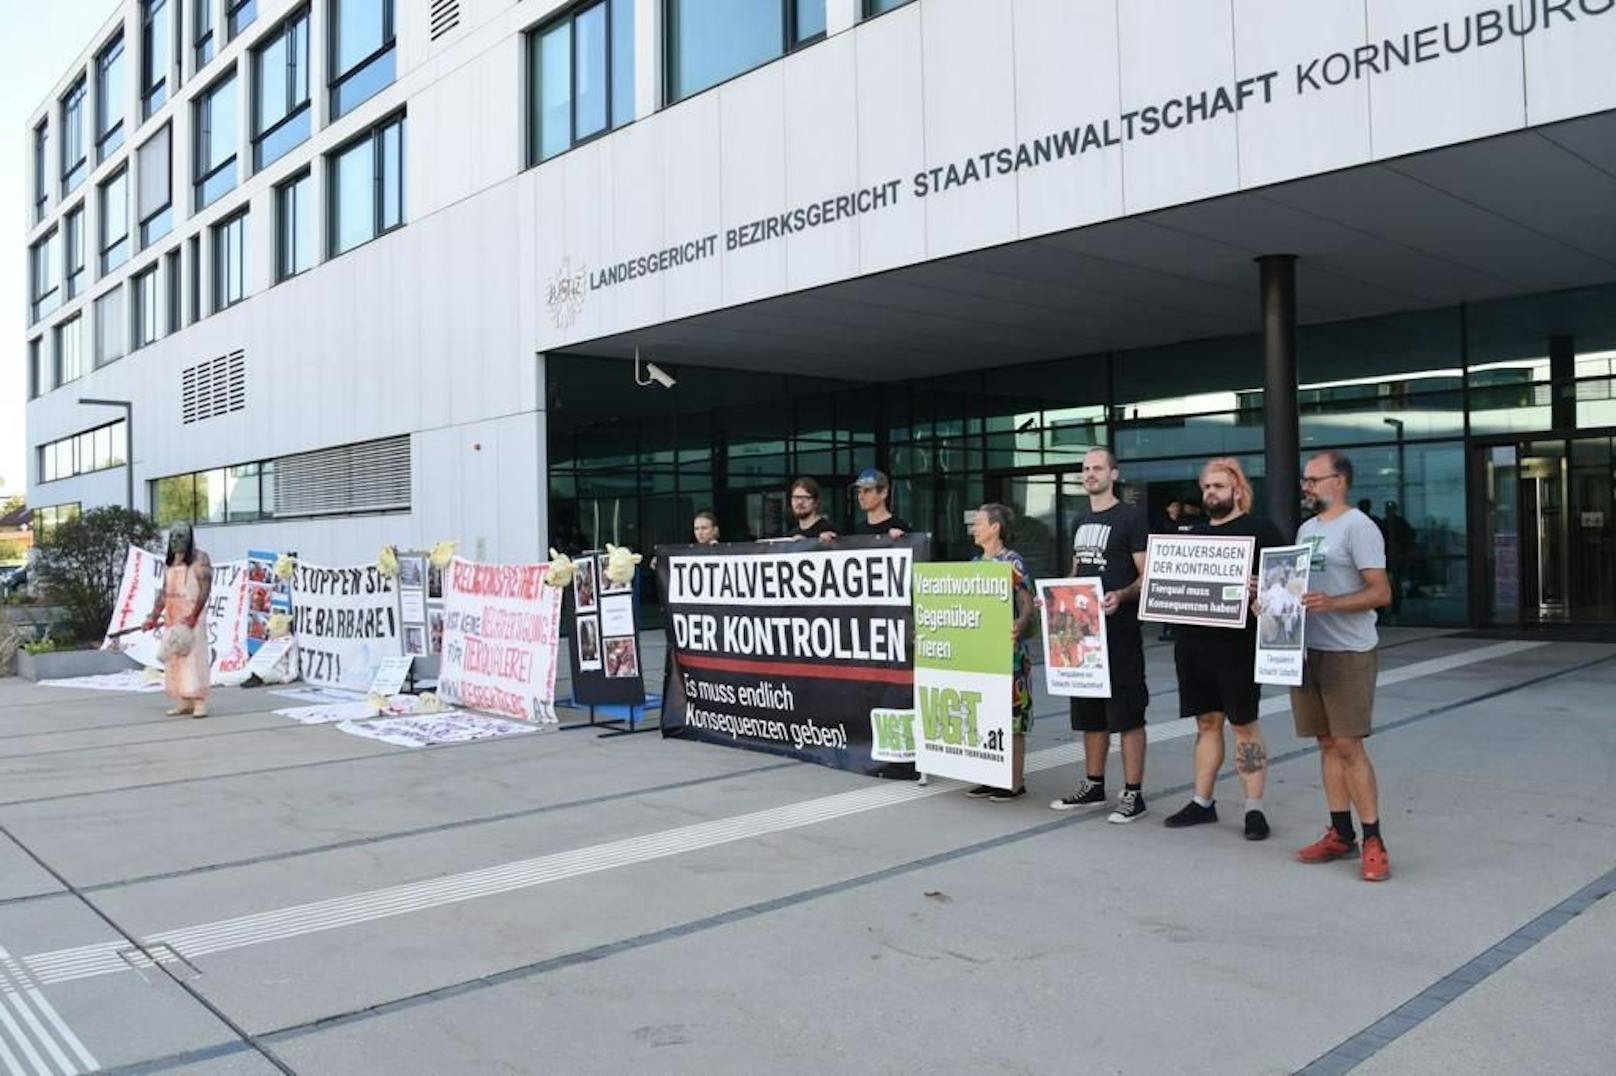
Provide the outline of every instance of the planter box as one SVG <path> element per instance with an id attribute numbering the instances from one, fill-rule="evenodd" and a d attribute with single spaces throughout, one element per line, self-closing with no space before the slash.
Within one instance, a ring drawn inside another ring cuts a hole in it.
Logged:
<path id="1" fill-rule="evenodd" d="M 51 652 L 35 655 L 19 649 L 17 656 L 17 672 L 20 677 L 34 681 L 118 672 L 139 667 L 139 663 L 125 655 L 97 650 L 68 650 Z"/>

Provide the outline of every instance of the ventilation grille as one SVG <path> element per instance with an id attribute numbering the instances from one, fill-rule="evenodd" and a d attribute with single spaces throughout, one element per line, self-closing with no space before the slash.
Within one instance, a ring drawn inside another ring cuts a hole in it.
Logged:
<path id="1" fill-rule="evenodd" d="M 243 410 L 246 403 L 245 355 L 242 349 L 182 370 L 182 424 L 189 424 Z"/>
<path id="2" fill-rule="evenodd" d="M 283 457 L 276 460 L 275 514 L 289 516 L 367 512 L 408 509 L 411 503 L 410 439 L 408 435 Z"/>
<path id="3" fill-rule="evenodd" d="M 431 0 L 430 9 L 430 40 L 435 41 L 447 34 L 458 26 L 460 21 L 460 0 Z"/>

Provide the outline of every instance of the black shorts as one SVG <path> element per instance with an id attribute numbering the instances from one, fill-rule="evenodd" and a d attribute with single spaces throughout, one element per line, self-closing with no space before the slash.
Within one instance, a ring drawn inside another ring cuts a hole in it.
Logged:
<path id="1" fill-rule="evenodd" d="M 1237 646 L 1207 645 L 1191 637 L 1181 636 L 1176 644 L 1175 657 L 1181 716 L 1188 717 L 1217 712 L 1223 713 L 1231 724 L 1241 726 L 1258 720 L 1262 688 L 1254 682 L 1254 653 Z"/>
<path id="2" fill-rule="evenodd" d="M 1117 733 L 1143 728 L 1149 700 L 1148 688 L 1144 684 L 1130 685 L 1114 685 L 1110 699 L 1084 698 L 1071 698 L 1070 703 L 1071 728 L 1078 732 L 1096 732 Z"/>

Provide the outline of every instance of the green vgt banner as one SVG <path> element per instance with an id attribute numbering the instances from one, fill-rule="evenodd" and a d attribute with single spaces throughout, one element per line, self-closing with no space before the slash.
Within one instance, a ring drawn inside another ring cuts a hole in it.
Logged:
<path id="1" fill-rule="evenodd" d="M 1011 783 L 1011 718 L 1014 604 L 1011 566 L 1003 562 L 983 561 L 958 564 L 914 564 L 915 680 L 915 765 L 920 772 L 1008 789 Z"/>

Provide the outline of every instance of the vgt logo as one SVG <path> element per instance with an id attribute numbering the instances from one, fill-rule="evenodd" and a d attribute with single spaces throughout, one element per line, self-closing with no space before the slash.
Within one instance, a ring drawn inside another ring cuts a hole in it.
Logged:
<path id="1" fill-rule="evenodd" d="M 558 329 L 569 329 L 575 322 L 584 302 L 587 284 L 587 271 L 583 266 L 574 271 L 569 257 L 565 258 L 547 286 L 546 302 L 554 325 Z"/>

